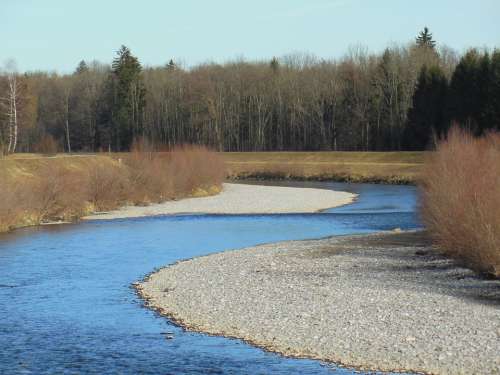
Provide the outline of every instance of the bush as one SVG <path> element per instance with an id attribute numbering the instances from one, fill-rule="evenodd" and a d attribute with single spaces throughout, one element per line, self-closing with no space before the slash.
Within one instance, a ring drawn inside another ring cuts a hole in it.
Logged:
<path id="1" fill-rule="evenodd" d="M 136 142 L 134 151 L 129 154 L 124 154 L 118 161 L 107 157 L 98 157 L 90 159 L 58 158 L 36 160 L 31 166 L 24 164 L 22 168 L 14 162 L 10 164 L 13 173 L 9 174 L 7 164 L 0 166 L 0 232 L 9 230 L 15 227 L 36 224 L 51 220 L 70 220 L 78 218 L 92 211 L 99 211 L 115 209 L 127 203 L 144 204 L 163 201 L 184 196 L 214 193 L 213 187 L 219 188 L 225 176 L 224 164 L 219 155 L 203 147 L 184 146 L 167 152 L 154 152 L 151 146 L 144 142 Z"/>
<path id="2" fill-rule="evenodd" d="M 87 198 L 94 210 L 99 211 L 115 209 L 127 201 L 128 174 L 126 168 L 121 168 L 113 163 L 100 163 L 87 171 L 86 176 L 86 190 Z"/>
<path id="3" fill-rule="evenodd" d="M 84 175 L 80 172 L 70 170 L 48 163 L 39 168 L 36 175 L 25 179 L 23 191 L 19 194 L 24 197 L 23 199 L 24 211 L 28 213 L 31 221 L 36 224 L 50 220 L 72 220 L 81 216 L 85 213 L 87 195 Z"/>
<path id="4" fill-rule="evenodd" d="M 183 146 L 177 147 L 167 152 L 152 152 L 152 148 L 142 142 L 123 160 L 129 170 L 130 196 L 135 204 L 141 204 L 164 201 L 170 199 L 201 193 L 205 194 L 210 192 L 213 187 L 220 187 L 225 177 L 225 169 L 223 160 L 217 153 L 213 152 L 202 146 Z"/>
<path id="5" fill-rule="evenodd" d="M 490 134 L 481 138 L 475 138 L 469 133 L 454 127 L 445 141 L 438 144 L 436 152 L 430 157 L 424 169 L 423 178 L 422 212 L 424 221 L 433 237 L 444 253 L 456 259 L 474 270 L 500 277 L 500 134 Z"/>
<path id="6" fill-rule="evenodd" d="M 170 154 L 170 161 L 169 165 L 170 173 L 170 179 L 174 185 L 174 193 L 179 196 L 189 195 L 194 193 L 199 189 L 207 191 L 214 186 L 220 186 L 225 178 L 226 172 L 223 160 L 220 155 L 202 146 L 189 146 L 185 145 L 173 149 Z"/>

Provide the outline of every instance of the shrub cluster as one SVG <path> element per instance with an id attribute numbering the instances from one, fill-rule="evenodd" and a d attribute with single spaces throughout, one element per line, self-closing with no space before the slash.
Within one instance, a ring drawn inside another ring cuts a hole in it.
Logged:
<path id="1" fill-rule="evenodd" d="M 0 232 L 27 225 L 34 225 L 53 220 L 74 220 L 91 212 L 114 209 L 127 204 L 139 205 L 165 201 L 191 195 L 208 195 L 218 191 L 225 176 L 224 164 L 220 156 L 204 147 L 192 146 L 183 146 L 164 152 L 154 152 L 138 148 L 132 152 L 113 159 L 108 157 L 85 158 L 77 164 L 68 162 L 71 158 L 45 160 L 27 174 L 25 170 L 12 175 L 5 167 L 0 169 Z"/>
<path id="2" fill-rule="evenodd" d="M 480 272 L 500 277 L 500 134 L 491 133 L 481 138 L 475 138 L 469 133 L 454 127 L 450 132 L 446 140 L 438 144 L 436 152 L 430 155 L 423 172 L 423 195 L 422 208 L 423 218 L 430 232 L 441 249 L 448 255 L 458 260 L 467 266 Z"/>

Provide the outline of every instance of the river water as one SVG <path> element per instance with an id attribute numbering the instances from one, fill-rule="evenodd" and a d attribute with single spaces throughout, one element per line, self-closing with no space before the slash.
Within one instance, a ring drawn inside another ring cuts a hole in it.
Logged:
<path id="1" fill-rule="evenodd" d="M 85 222 L 74 225 L 61 225 L 22 229 L 0 236 L 0 374 L 319 374 L 350 374 L 354 371 L 311 360 L 290 359 L 255 348 L 238 340 L 215 337 L 185 331 L 143 306 L 130 284 L 142 279 L 154 269 L 183 259 L 220 251 L 276 241 L 311 238 L 394 229 L 412 229 L 420 226 L 416 212 L 416 192 L 415 187 L 311 182 L 307 183 L 287 183 L 294 186 L 308 186 L 356 192 L 360 196 L 354 204 L 314 214 L 247 215 L 197 215 L 167 216 L 120 220 Z M 174 338 L 166 339 L 165 332 L 170 332 Z"/>

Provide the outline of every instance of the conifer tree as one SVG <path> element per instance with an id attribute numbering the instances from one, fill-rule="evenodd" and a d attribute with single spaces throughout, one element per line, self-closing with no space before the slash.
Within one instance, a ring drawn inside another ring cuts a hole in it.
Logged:
<path id="1" fill-rule="evenodd" d="M 456 122 L 477 134 L 481 133 L 478 122 L 478 116 L 481 110 L 480 92 L 481 92 L 479 76 L 480 64 L 480 57 L 477 50 L 471 49 L 463 56 L 456 67 L 451 79 L 448 99 L 447 104 L 448 119 L 452 122 Z"/>
<path id="2" fill-rule="evenodd" d="M 170 59 L 170 60 L 166 67 L 167 67 L 168 70 L 172 71 L 176 69 L 176 65 L 173 60 L 174 59 Z"/>
<path id="3" fill-rule="evenodd" d="M 279 69 L 279 62 L 277 58 L 275 57 L 273 57 L 270 63 L 270 67 L 273 72 L 276 73 Z"/>
<path id="4" fill-rule="evenodd" d="M 89 70 L 87 63 L 83 60 L 81 60 L 78 65 L 74 73 L 77 75 L 80 74 L 88 72 Z"/>
<path id="5" fill-rule="evenodd" d="M 111 124 L 111 134 L 114 142 L 114 148 L 121 151 L 129 149 L 135 137 L 142 135 L 142 129 L 143 113 L 145 105 L 145 90 L 142 79 L 142 67 L 139 61 L 126 46 L 122 46 L 117 53 L 117 57 L 113 60 L 111 82 L 112 89 Z"/>
<path id="6" fill-rule="evenodd" d="M 421 47 L 425 47 L 433 49 L 435 48 L 436 42 L 433 40 L 432 33 L 430 33 L 428 28 L 424 27 L 423 31 L 420 32 L 416 39 L 416 42 L 417 46 Z"/>
<path id="7" fill-rule="evenodd" d="M 430 145 L 433 136 L 443 136 L 447 130 L 447 126 L 444 115 L 444 109 L 448 83 L 443 71 L 437 66 L 427 67 L 425 64 L 421 69 L 418 77 L 417 86 L 413 96 L 412 107 L 409 111 L 408 116 L 408 123 L 405 131 L 404 138 L 405 148 L 409 150 L 423 150 Z"/>
<path id="8" fill-rule="evenodd" d="M 490 77 L 489 81 L 490 85 L 488 105 L 489 118 L 491 122 L 490 127 L 499 131 L 500 131 L 500 50 L 497 49 L 492 53 L 490 61 Z"/>

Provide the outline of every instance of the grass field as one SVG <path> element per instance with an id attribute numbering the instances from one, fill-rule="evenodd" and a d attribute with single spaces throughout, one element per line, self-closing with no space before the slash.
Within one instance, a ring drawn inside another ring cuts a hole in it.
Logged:
<path id="1" fill-rule="evenodd" d="M 422 152 L 226 152 L 221 154 L 226 164 L 228 179 L 299 179 L 348 181 L 411 184 L 415 183 L 421 173 L 426 153 Z M 59 154 L 52 156 L 45 156 L 38 154 L 16 154 L 0 160 L 4 168 L 9 165 L 12 172 L 23 173 L 19 168 L 22 164 L 29 170 L 54 159 L 55 164 L 61 162 L 67 165 L 73 165 L 76 169 L 79 165 L 88 163 L 85 158 L 110 156 L 115 159 L 126 157 L 127 153 L 105 154 L 101 156 L 92 154 Z M 14 164 L 13 160 L 19 161 Z"/>
<path id="2" fill-rule="evenodd" d="M 422 169 L 425 157 L 425 152 L 231 152 L 222 154 L 225 161 L 230 179 L 239 179 L 252 178 L 263 179 L 267 178 L 282 179 L 300 179 L 390 183 L 411 184 L 416 182 Z"/>

